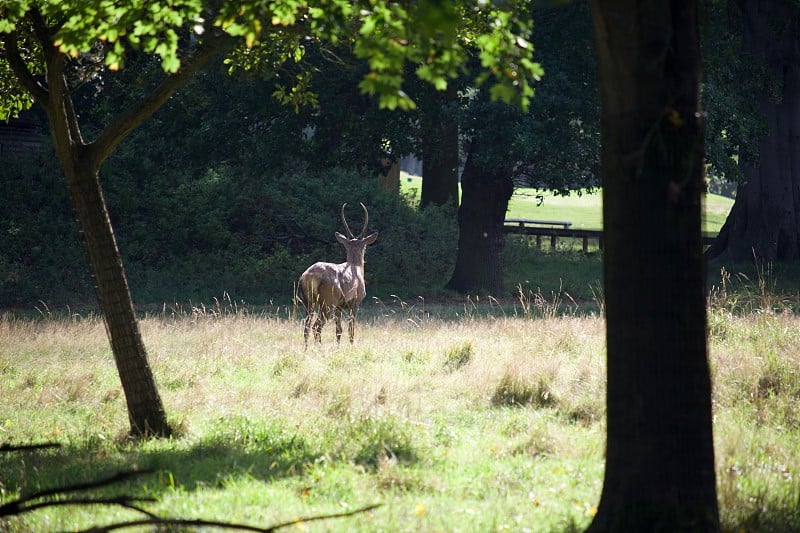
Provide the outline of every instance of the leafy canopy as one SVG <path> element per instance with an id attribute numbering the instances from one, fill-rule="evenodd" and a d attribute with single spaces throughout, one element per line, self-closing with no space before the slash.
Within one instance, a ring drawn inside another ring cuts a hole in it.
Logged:
<path id="1" fill-rule="evenodd" d="M 477 81 L 487 86 L 493 98 L 527 107 L 533 92 L 532 84 L 542 75 L 542 69 L 533 59 L 533 48 L 530 43 L 531 18 L 524 2 L 483 2 L 430 0 L 406 1 L 372 0 L 180 0 L 158 1 L 136 0 L 0 0 L 0 118 L 7 119 L 33 103 L 30 96 L 22 87 L 9 64 L 9 46 L 16 47 L 33 77 L 41 76 L 45 68 L 43 49 L 52 46 L 64 58 L 85 69 L 89 63 L 100 74 L 124 68 L 126 54 L 134 51 L 158 57 L 166 74 L 179 72 L 183 55 L 201 43 L 215 39 L 228 39 L 231 44 L 227 60 L 232 68 L 273 70 L 288 62 L 302 63 L 306 45 L 346 46 L 369 64 L 369 71 L 358 85 L 363 92 L 378 96 L 382 108 L 413 108 L 415 104 L 402 88 L 404 75 L 409 70 L 442 91 L 473 57 L 478 57 L 484 69 Z M 283 99 L 305 98 L 302 88 L 309 74 L 298 76 L 299 89 L 284 89 Z M 37 21 L 43 21 L 47 31 L 43 32 Z M 46 34 L 50 42 L 41 40 Z"/>

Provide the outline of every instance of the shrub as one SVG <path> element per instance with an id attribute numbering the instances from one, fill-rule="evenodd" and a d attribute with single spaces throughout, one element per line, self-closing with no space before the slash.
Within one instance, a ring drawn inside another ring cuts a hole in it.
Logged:
<path id="1" fill-rule="evenodd" d="M 446 371 L 451 372 L 458 370 L 467 364 L 471 360 L 473 353 L 473 346 L 471 342 L 466 342 L 462 344 L 451 348 L 446 352 L 444 367 Z"/>
<path id="2" fill-rule="evenodd" d="M 512 368 L 508 368 L 498 384 L 491 398 L 491 404 L 496 407 L 520 407 L 529 405 L 540 408 L 553 407 L 556 403 L 556 399 L 552 393 L 548 382 L 542 377 L 535 381 L 530 381 Z"/>

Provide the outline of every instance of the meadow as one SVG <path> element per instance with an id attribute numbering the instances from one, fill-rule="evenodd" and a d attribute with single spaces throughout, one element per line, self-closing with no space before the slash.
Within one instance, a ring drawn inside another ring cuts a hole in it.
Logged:
<path id="1" fill-rule="evenodd" d="M 155 499 L 138 505 L 152 513 L 173 518 L 219 520 L 262 527 L 288 522 L 287 531 L 517 531 L 554 532 L 583 530 L 596 511 L 603 475 L 605 367 L 604 318 L 588 308 L 565 307 L 557 297 L 528 293 L 515 300 L 471 299 L 441 303 L 370 300 L 360 315 L 355 344 L 335 345 L 331 324 L 323 332 L 323 345 L 303 349 L 301 320 L 293 308 L 251 308 L 224 299 L 207 306 L 166 306 L 142 319 L 143 335 L 162 396 L 177 433 L 173 438 L 138 442 L 127 439 L 127 416 L 103 324 L 96 316 L 44 312 L 36 319 L 3 314 L 0 324 L 0 443 L 58 442 L 61 448 L 0 454 L 0 505 L 44 488 L 102 478 L 125 469 L 150 469 L 154 473 L 91 493 L 105 498 L 122 494 Z M 800 320 L 776 295 L 738 290 L 730 279 L 709 293 L 709 345 L 714 384 L 714 418 L 718 493 L 725 530 L 800 531 L 800 375 Z M 45 508 L 0 522 L 0 531 L 71 531 L 143 517 L 141 513 L 117 505 Z M 311 522 L 301 518 L 350 512 L 375 504 L 380 506 L 351 516 Z"/>

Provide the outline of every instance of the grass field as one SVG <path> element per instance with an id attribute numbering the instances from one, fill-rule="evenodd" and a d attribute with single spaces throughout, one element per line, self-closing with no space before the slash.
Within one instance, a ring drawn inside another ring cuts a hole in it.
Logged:
<path id="1" fill-rule="evenodd" d="M 549 192 L 523 188 L 518 188 L 515 192 L 509 204 L 508 218 L 523 218 L 541 220 L 572 221 L 572 227 L 586 229 L 602 229 L 602 206 L 601 191 L 579 195 L 575 192 L 569 196 L 556 196 Z M 704 232 L 717 233 L 722 226 L 733 204 L 733 199 L 709 193 L 705 196 L 704 213 Z M 401 188 L 408 192 L 414 192 L 418 195 L 421 188 L 421 178 L 401 172 Z"/>
<path id="2" fill-rule="evenodd" d="M 323 346 L 303 351 L 301 326 L 292 309 L 248 310 L 228 302 L 205 308 L 169 308 L 142 321 L 143 335 L 164 401 L 179 435 L 169 440 L 126 441 L 127 417 L 103 325 L 96 317 L 48 316 L 33 320 L 2 315 L 0 326 L 0 443 L 59 442 L 61 449 L 0 455 L 0 505 L 40 489 L 98 479 L 127 468 L 152 469 L 154 473 L 93 494 L 108 497 L 123 494 L 155 498 L 141 507 L 172 518 L 214 519 L 262 526 L 323 514 L 347 512 L 376 503 L 380 507 L 351 517 L 294 524 L 287 531 L 520 531 L 553 532 L 582 530 L 596 511 L 603 473 L 605 368 L 603 319 L 583 309 L 559 312 L 557 299 L 531 294 L 515 303 L 470 300 L 446 306 L 397 301 L 370 304 L 362 314 L 354 346 L 335 346 L 330 324 L 323 332 Z M 744 308 L 724 287 L 710 297 L 709 341 L 714 381 L 714 416 L 718 490 L 724 526 L 729 531 L 800 531 L 800 486 L 796 477 L 800 458 L 800 317 L 774 310 L 778 302 L 768 294 L 754 294 Z M 37 510 L 0 523 L 0 531 L 31 532 L 80 529 L 143 516 L 118 506 L 62 507 Z"/>

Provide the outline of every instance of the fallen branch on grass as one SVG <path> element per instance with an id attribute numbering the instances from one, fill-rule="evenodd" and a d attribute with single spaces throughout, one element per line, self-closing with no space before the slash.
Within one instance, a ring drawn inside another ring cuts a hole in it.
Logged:
<path id="1" fill-rule="evenodd" d="M 88 497 L 47 500 L 45 499 L 110 486 L 143 475 L 153 473 L 149 470 L 122 471 L 110 477 L 96 481 L 70 485 L 40 491 L 7 503 L 0 506 L 0 517 L 13 516 L 43 508 L 70 505 L 117 505 L 134 510 L 155 518 L 156 516 L 134 504 L 138 502 L 155 502 L 153 498 L 122 496 L 107 498 L 96 498 Z"/>
<path id="2" fill-rule="evenodd" d="M 172 519 L 156 518 L 127 521 L 103 526 L 98 526 L 85 530 L 80 531 L 77 533 L 104 533 L 116 530 L 141 526 L 172 526 L 195 527 L 214 527 L 226 529 L 259 533 L 272 533 L 284 527 L 328 519 L 346 517 L 367 512 L 380 506 L 382 504 L 375 504 L 350 511 L 325 515 L 318 515 L 296 519 L 264 528 L 242 524 L 210 520 L 188 519 Z"/>
<path id="3" fill-rule="evenodd" d="M 143 513 L 147 518 L 131 520 L 103 526 L 93 526 L 82 533 L 101 533 L 141 526 L 215 527 L 225 529 L 260 533 L 273 532 L 288 526 L 329 519 L 346 517 L 367 512 L 380 506 L 376 504 L 345 512 L 299 518 L 264 528 L 250 525 L 211 520 L 162 518 L 140 507 L 137 503 L 146 502 L 157 502 L 155 498 L 137 497 L 124 495 L 104 498 L 82 497 L 55 498 L 81 492 L 111 486 L 144 475 L 154 473 L 150 470 L 134 470 L 119 472 L 109 477 L 100 480 L 43 490 L 4 504 L 0 506 L 0 518 L 14 516 L 44 508 L 60 506 L 115 505 Z M 0 446 L 0 451 L 27 451 L 61 446 L 55 442 L 35 445 L 13 446 L 5 444 Z"/>

